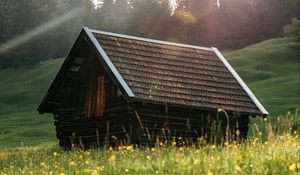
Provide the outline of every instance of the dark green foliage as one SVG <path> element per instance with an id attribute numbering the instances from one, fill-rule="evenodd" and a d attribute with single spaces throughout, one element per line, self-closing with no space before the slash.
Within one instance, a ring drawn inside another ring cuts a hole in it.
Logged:
<path id="1" fill-rule="evenodd" d="M 294 24 L 289 25 L 283 30 L 283 26 L 287 25 L 292 18 L 299 18 L 299 10 L 300 0 L 220 0 L 220 5 L 214 0 L 177 0 L 177 7 L 173 10 L 169 0 L 102 0 L 97 9 L 91 0 L 20 0 L 16 1 L 6 0 L 0 0 L 0 50 L 4 43 L 38 27 L 43 24 L 53 19 L 58 19 L 64 14 L 78 7 L 85 9 L 79 15 L 58 26 L 54 27 L 18 46 L 0 53 L 0 69 L 17 64 L 26 65 L 30 66 L 41 60 L 52 58 L 65 57 L 69 49 L 83 26 L 87 26 L 93 28 L 108 31 L 186 43 L 190 44 L 206 46 L 214 46 L 223 49 L 237 49 L 266 39 L 280 36 L 284 33 L 285 36 L 294 35 Z"/>
<path id="2" fill-rule="evenodd" d="M 291 24 L 289 24 L 285 26 L 284 27 L 284 36 L 287 37 L 294 37 L 299 39 L 300 35 L 300 21 L 298 19 L 294 18 L 291 20 Z"/>

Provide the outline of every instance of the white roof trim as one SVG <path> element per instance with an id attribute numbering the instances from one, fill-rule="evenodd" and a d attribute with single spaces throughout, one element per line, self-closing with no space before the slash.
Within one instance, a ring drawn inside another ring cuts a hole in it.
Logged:
<path id="1" fill-rule="evenodd" d="M 100 34 L 113 36 L 125 38 L 137 40 L 149 42 L 161 44 L 166 45 L 182 47 L 189 48 L 198 49 L 208 51 L 214 51 L 211 48 L 205 47 L 196 46 L 192 45 L 176 43 L 172 42 L 158 40 L 146 38 L 133 36 L 121 34 L 114 33 L 101 31 L 97 30 L 90 29 L 91 32 L 94 33 Z"/>
<path id="2" fill-rule="evenodd" d="M 103 57 L 103 59 L 119 82 L 129 97 L 134 97 L 134 95 L 133 93 L 125 81 L 120 74 L 111 61 L 99 43 L 92 33 L 90 29 L 87 27 L 83 27 L 84 30 L 88 36 L 89 37 L 96 48 L 101 56 Z"/>
<path id="3" fill-rule="evenodd" d="M 239 83 L 241 86 L 247 93 L 256 105 L 261 112 L 266 115 L 270 114 L 266 111 L 266 110 L 258 100 L 252 92 L 240 77 L 227 61 L 217 48 L 212 47 L 212 49 L 223 63 L 235 78 Z"/>

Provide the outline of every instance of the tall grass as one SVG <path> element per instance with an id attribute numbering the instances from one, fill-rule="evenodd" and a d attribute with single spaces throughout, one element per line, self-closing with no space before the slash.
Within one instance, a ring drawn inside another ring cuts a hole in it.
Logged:
<path id="1" fill-rule="evenodd" d="M 209 175 L 216 174 L 300 174 L 300 160 L 299 117 L 289 113 L 278 118 L 277 123 L 273 124 L 267 119 L 257 119 L 251 122 L 250 132 L 254 135 L 244 142 L 240 143 L 234 142 L 217 145 L 213 144 L 206 144 L 199 147 L 194 145 L 179 147 L 175 143 L 171 145 L 166 145 L 162 143 L 151 148 L 139 148 L 134 145 L 122 146 L 107 149 L 101 148 L 84 151 L 80 149 L 74 149 L 71 151 L 63 151 L 57 146 L 53 145 L 30 148 L 14 149 L 10 149 L 0 152 L 0 174 L 94 174 L 92 175 L 101 174 L 205 174 Z M 266 132 L 266 138 L 262 137 L 262 132 Z"/>

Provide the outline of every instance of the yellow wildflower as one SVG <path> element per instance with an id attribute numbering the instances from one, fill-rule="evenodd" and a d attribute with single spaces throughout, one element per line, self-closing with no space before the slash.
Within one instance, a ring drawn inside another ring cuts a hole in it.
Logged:
<path id="1" fill-rule="evenodd" d="M 90 155 L 91 154 L 88 150 L 86 153 L 86 155 Z"/>
<path id="2" fill-rule="evenodd" d="M 209 171 L 208 170 L 207 175 L 214 175 L 213 172 Z"/>
<path id="3" fill-rule="evenodd" d="M 108 157 L 108 161 L 111 162 L 115 160 L 116 158 L 115 154 L 114 156 L 113 154 L 109 159 Z"/>
<path id="4" fill-rule="evenodd" d="M 217 148 L 215 147 L 217 146 L 213 144 L 211 147 L 213 149 Z"/>
<path id="5" fill-rule="evenodd" d="M 113 148 L 111 147 L 109 147 L 109 151 L 113 151 Z"/>
<path id="6" fill-rule="evenodd" d="M 58 175 L 64 175 L 66 174 L 62 172 Z"/>
<path id="7" fill-rule="evenodd" d="M 269 120 L 266 118 L 264 118 L 263 121 L 266 122 Z"/>
<path id="8" fill-rule="evenodd" d="M 237 165 L 235 165 L 234 168 L 236 171 L 241 171 L 241 167 Z"/>
<path id="9" fill-rule="evenodd" d="M 82 171 L 87 174 L 91 173 L 91 169 L 90 168 L 86 168 Z"/>
<path id="10" fill-rule="evenodd" d="M 79 155 L 79 159 L 83 159 L 83 156 L 81 155 Z"/>
<path id="11" fill-rule="evenodd" d="M 46 163 L 42 162 L 41 161 L 40 166 L 45 166 L 45 164 Z"/>
<path id="12" fill-rule="evenodd" d="M 293 171 L 297 169 L 300 169 L 300 161 L 299 163 L 294 163 L 292 164 L 287 168 L 291 171 Z"/>
<path id="13" fill-rule="evenodd" d="M 176 141 L 173 141 L 172 144 L 172 146 L 176 146 Z"/>
<path id="14" fill-rule="evenodd" d="M 55 152 L 53 152 L 53 156 L 56 156 L 54 157 L 59 156 L 59 153 Z"/>
<path id="15" fill-rule="evenodd" d="M 292 164 L 287 168 L 291 171 L 294 171 L 296 168 L 296 163 L 292 163 L 294 164 Z"/>
<path id="16" fill-rule="evenodd" d="M 133 146 L 131 145 L 129 146 L 127 146 L 126 149 L 128 151 L 133 151 Z"/>
<path id="17" fill-rule="evenodd" d="M 87 161 L 86 159 L 85 164 L 87 164 L 88 166 L 89 162 L 88 159 Z"/>
<path id="18" fill-rule="evenodd" d="M 155 148 L 151 148 L 151 152 L 155 152 L 157 150 Z"/>

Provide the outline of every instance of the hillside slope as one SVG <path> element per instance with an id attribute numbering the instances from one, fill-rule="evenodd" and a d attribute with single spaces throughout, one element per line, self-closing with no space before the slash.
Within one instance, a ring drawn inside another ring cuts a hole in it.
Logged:
<path id="1" fill-rule="evenodd" d="M 57 59 L 40 63 L 29 69 L 21 68 L 11 68 L 0 71 L 0 147 L 14 147 L 24 145 L 37 145 L 44 141 L 48 142 L 55 141 L 55 130 L 53 124 L 53 118 L 49 115 L 38 115 L 36 109 L 42 98 L 62 63 L 63 59 Z M 225 54 L 225 56 L 262 103 L 273 116 L 285 113 L 292 108 L 299 107 L 299 98 L 300 100 L 299 85 L 299 43 L 290 39 L 283 38 L 279 39 L 274 39 L 263 42 L 244 49 Z"/>
<path id="2" fill-rule="evenodd" d="M 299 80 L 300 66 L 300 52 L 299 54 L 300 44 L 294 40 L 287 38 L 279 38 L 265 41 L 240 50 L 225 54 L 227 59 L 250 88 L 256 96 L 266 108 L 272 116 L 276 116 L 285 113 L 290 110 L 293 112 L 296 107 L 300 107 L 300 84 Z"/>
<path id="3" fill-rule="evenodd" d="M 48 115 L 41 116 L 37 113 L 36 108 L 46 92 L 49 85 L 62 63 L 62 59 L 58 59 L 56 60 L 52 60 L 40 63 L 30 68 L 11 68 L 0 71 L 0 143 L 0 147 L 14 147 L 24 145 L 34 145 L 39 144 L 43 141 L 55 141 L 55 129 L 53 125 L 53 119 Z"/>

